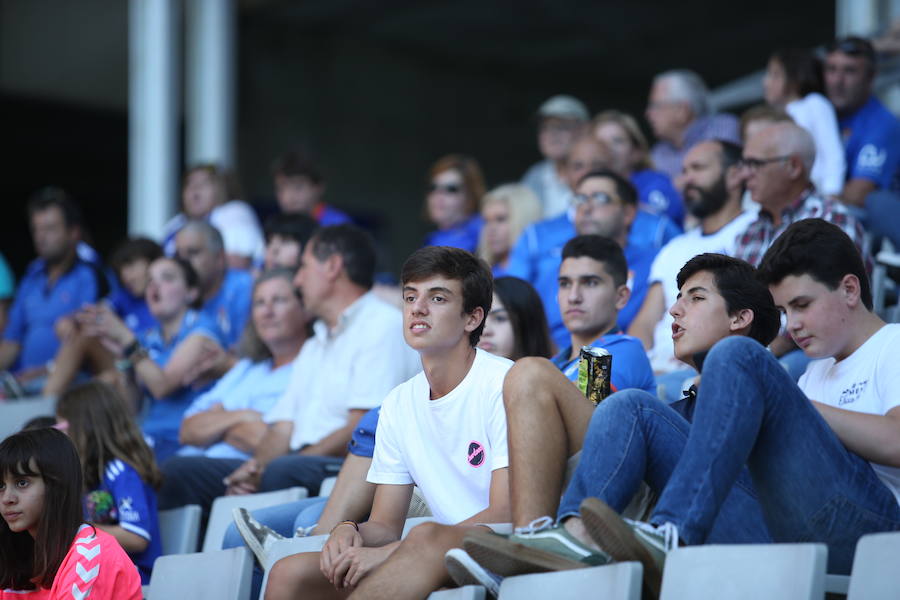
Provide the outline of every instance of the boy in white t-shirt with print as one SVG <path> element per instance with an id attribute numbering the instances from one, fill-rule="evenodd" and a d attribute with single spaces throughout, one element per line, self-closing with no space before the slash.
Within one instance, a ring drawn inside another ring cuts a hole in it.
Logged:
<path id="1" fill-rule="evenodd" d="M 392 390 L 384 400 L 376 433 L 376 445 L 368 480 L 377 485 L 370 519 L 364 523 L 345 521 L 334 528 L 321 553 L 303 553 L 280 560 L 272 569 L 266 593 L 266 599 L 294 598 L 301 592 L 308 598 L 344 598 L 359 588 L 359 595 L 396 598 L 420 598 L 451 581 L 444 566 L 445 551 L 461 545 L 463 536 L 481 523 L 501 523 L 510 521 L 507 467 L 506 421 L 502 398 L 502 381 L 513 362 L 476 349 L 492 299 L 492 278 L 488 266 L 466 251 L 448 247 L 425 247 L 412 254 L 402 269 L 404 338 L 420 355 L 424 371 Z M 399 542 L 414 484 L 420 488 L 437 521 L 418 526 Z"/>
<path id="2" fill-rule="evenodd" d="M 729 337 L 715 344 L 706 357 L 689 438 L 647 524 L 624 521 L 599 499 L 589 498 L 581 504 L 581 514 L 592 539 L 615 560 L 641 560 L 649 570 L 656 569 L 673 544 L 703 544 L 707 537 L 744 465 L 748 467 L 770 533 L 774 542 L 821 542 L 828 545 L 828 573 L 849 573 L 857 540 L 867 533 L 900 530 L 900 361 L 900 324 L 885 324 L 872 310 L 872 295 L 862 259 L 850 238 L 838 227 L 819 219 L 805 219 L 790 225 L 766 252 L 758 270 L 758 278 L 769 287 L 776 305 L 787 315 L 787 331 L 808 357 L 816 359 L 796 385 L 767 349 L 747 338 Z"/>

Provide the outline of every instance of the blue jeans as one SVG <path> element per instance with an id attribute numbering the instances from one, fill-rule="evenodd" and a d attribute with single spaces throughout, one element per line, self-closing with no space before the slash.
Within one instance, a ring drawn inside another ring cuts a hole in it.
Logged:
<path id="1" fill-rule="evenodd" d="M 678 526 L 680 536 L 686 543 L 703 543 L 718 524 L 733 487 L 747 465 L 772 537 L 778 542 L 821 542 L 829 545 L 828 568 L 831 573 L 849 573 L 857 539 L 867 533 L 900 529 L 900 508 L 892 492 L 882 483 L 867 461 L 847 449 L 775 358 L 754 340 L 737 336 L 718 341 L 706 358 L 693 421 L 682 455 L 661 494 L 651 521 L 655 523 L 671 522 Z"/>
<path id="2" fill-rule="evenodd" d="M 254 519 L 285 537 L 293 537 L 296 530 L 301 527 L 306 528 L 316 524 L 327 501 L 327 497 L 312 497 L 274 506 L 258 509 L 250 512 Z M 226 530 L 223 542 L 223 549 L 244 546 L 244 541 L 232 522 Z"/>
<path id="3" fill-rule="evenodd" d="M 583 442 L 581 459 L 562 498 L 558 513 L 559 518 L 577 515 L 580 503 L 585 497 L 598 497 L 621 514 L 644 481 L 658 495 L 665 488 L 682 454 L 691 430 L 691 424 L 670 406 L 644 391 L 632 389 L 612 394 L 595 409 Z M 692 543 L 759 543 L 771 541 L 760 507 L 745 468 L 732 489 L 710 534 L 702 540 L 688 540 Z"/>

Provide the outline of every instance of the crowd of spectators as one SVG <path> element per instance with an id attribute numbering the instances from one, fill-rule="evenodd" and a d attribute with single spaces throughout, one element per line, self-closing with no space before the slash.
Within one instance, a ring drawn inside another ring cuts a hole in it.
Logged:
<path id="1" fill-rule="evenodd" d="M 200 504 L 205 522 L 215 498 L 304 486 L 310 499 L 239 515 L 225 537 L 225 547 L 247 544 L 271 575 L 264 597 L 423 597 L 439 587 L 475 580 L 494 594 L 502 576 L 632 560 L 643 562 L 645 591 L 657 595 L 666 551 L 678 545 L 815 540 L 829 544 L 829 572 L 848 573 L 859 536 L 900 527 L 900 328 L 875 314 L 869 277 L 881 246 L 900 248 L 900 122 L 873 94 L 879 57 L 869 40 L 848 36 L 818 52 L 788 48 L 771 53 L 763 83 L 765 103 L 738 115 L 714 112 L 703 78 L 686 68 L 662 72 L 650 81 L 645 118 L 656 141 L 651 146 L 635 116 L 609 107 L 592 116 L 583 102 L 569 95 L 552 96 L 536 110 L 539 161 L 517 181 L 489 189 L 476 157 L 447 153 L 428 168 L 422 217 L 435 227 L 404 264 L 397 287 L 375 286 L 376 249 L 371 235 L 324 199 L 327 182 L 310 152 L 293 149 L 274 160 L 271 180 L 280 211 L 262 225 L 230 173 L 216 165 L 194 165 L 184 173 L 180 208 L 158 240 L 126 239 L 104 262 L 90 245 L 78 205 L 60 188 L 39 189 L 27 203 L 27 217 L 37 255 L 17 285 L 0 255 L 0 365 L 6 402 L 29 394 L 59 397 L 52 426 L 67 433 L 80 457 L 81 477 L 62 481 L 39 443 L 69 457 L 68 441 L 35 426 L 0 443 L 0 558 L 25 549 L 34 556 L 0 572 L 0 599 L 34 589 L 35 597 L 71 576 L 70 546 L 114 539 L 134 562 L 139 578 L 122 576 L 129 586 L 148 582 L 160 545 L 156 510 Z M 585 348 L 609 352 L 611 395 L 595 407 L 577 386 Z M 90 534 L 70 517 L 44 518 L 63 486 L 82 487 L 84 520 L 101 533 Z M 321 553 L 301 553 L 272 563 L 267 553 L 275 539 L 330 533 Z M 415 487 L 434 519 L 399 540 Z M 78 592 L 108 598 L 114 583 L 104 575 Z M 66 528 L 65 544 L 49 552 L 50 526 Z M 316 497 L 325 478 L 338 479 L 329 499 Z M 120 551 L 104 550 L 120 571 Z"/>

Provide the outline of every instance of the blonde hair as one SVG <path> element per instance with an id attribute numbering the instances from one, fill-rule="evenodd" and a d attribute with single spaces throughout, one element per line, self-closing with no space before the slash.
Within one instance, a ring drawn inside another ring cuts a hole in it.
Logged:
<path id="1" fill-rule="evenodd" d="M 652 163 L 649 153 L 649 144 L 646 137 L 641 130 L 635 118 L 631 115 L 618 110 L 606 110 L 597 114 L 593 119 L 591 125 L 592 131 L 596 131 L 599 126 L 606 123 L 614 123 L 623 128 L 637 152 L 639 157 L 637 161 L 628 167 L 635 171 L 639 170 L 652 168 Z"/>
<path id="2" fill-rule="evenodd" d="M 526 186 L 514 183 L 498 186 L 483 196 L 481 200 L 481 211 L 490 204 L 501 203 L 506 205 L 509 211 L 510 249 L 527 226 L 541 218 L 541 206 L 538 198 L 531 189 Z M 494 256 L 487 246 L 484 236 L 484 229 L 482 229 L 477 251 L 477 255 L 492 266 L 500 259 Z"/>

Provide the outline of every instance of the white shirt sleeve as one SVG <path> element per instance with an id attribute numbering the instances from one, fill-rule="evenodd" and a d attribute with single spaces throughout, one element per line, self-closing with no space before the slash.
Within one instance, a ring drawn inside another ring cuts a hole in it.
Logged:
<path id="1" fill-rule="evenodd" d="M 398 408 L 398 398 L 393 392 L 383 403 L 376 430 L 376 437 L 375 448 L 370 468 L 367 477 L 368 482 L 376 484 L 385 484 L 402 485 L 414 483 L 406 464 L 401 445 L 397 425 L 394 421 L 394 414 Z"/>
<path id="2" fill-rule="evenodd" d="M 845 155 L 838 127 L 836 114 L 832 105 L 825 97 L 817 93 L 812 93 L 801 99 L 788 104 L 786 110 L 797 123 L 811 134 L 815 143 L 816 157 L 812 170 L 811 177 L 819 192 L 824 195 L 835 195 L 842 192 L 846 170 Z"/>
<path id="3" fill-rule="evenodd" d="M 210 217 L 210 221 L 222 234 L 226 252 L 230 254 L 260 259 L 264 257 L 265 244 L 261 228 L 255 213 L 245 202 L 234 200 L 215 208 Z"/>

